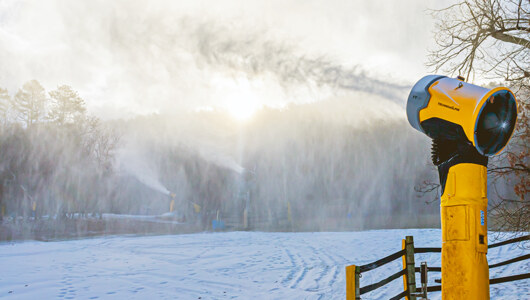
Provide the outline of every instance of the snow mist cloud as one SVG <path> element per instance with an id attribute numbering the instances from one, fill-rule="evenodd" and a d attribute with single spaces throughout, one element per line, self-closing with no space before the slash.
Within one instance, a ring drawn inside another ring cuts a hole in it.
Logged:
<path id="1" fill-rule="evenodd" d="M 0 7 L 0 66 L 3 71 L 0 75 L 0 85 L 14 91 L 26 80 L 37 78 L 48 90 L 59 84 L 68 84 L 79 90 L 92 112 L 103 118 L 128 117 L 140 114 L 168 113 L 208 106 L 224 107 L 231 100 L 218 96 L 230 93 L 236 88 L 225 86 L 238 85 L 240 81 L 249 82 L 251 93 L 257 95 L 257 105 L 281 106 L 291 102 L 304 103 L 321 100 L 340 89 L 374 93 L 401 103 L 410 81 L 398 78 L 405 68 L 388 70 L 395 63 L 406 61 L 411 65 L 422 65 L 416 53 L 407 53 L 420 48 L 402 46 L 412 42 L 399 32 L 382 31 L 390 25 L 404 24 L 403 32 L 417 37 L 426 35 L 428 28 L 419 29 L 413 24 L 394 21 L 405 19 L 406 14 L 418 14 L 423 5 L 383 5 L 378 9 L 362 2 L 338 1 L 329 5 L 296 1 L 284 1 L 249 4 L 244 1 L 228 1 L 222 4 L 198 1 L 191 3 L 168 1 L 147 2 L 143 1 L 100 1 L 80 2 L 58 1 L 3 1 Z M 373 68 L 375 60 L 383 63 L 377 68 Z M 380 43 L 383 38 L 389 47 L 381 47 Z M 376 21 L 367 24 L 370 14 Z M 335 25 L 335 19 L 344 23 Z M 329 43 L 331 37 L 335 43 Z"/>

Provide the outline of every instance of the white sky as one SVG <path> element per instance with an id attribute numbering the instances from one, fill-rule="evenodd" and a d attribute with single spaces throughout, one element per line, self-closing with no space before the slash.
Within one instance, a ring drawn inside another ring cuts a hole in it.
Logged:
<path id="1" fill-rule="evenodd" d="M 12 95 L 27 80 L 38 79 L 48 91 L 61 84 L 67 84 L 78 90 L 87 103 L 89 110 L 103 118 L 124 117 L 155 112 L 164 113 L 211 106 L 280 105 L 293 101 L 313 101 L 325 96 L 330 91 L 317 84 L 309 75 L 307 86 L 300 82 L 284 84 L 279 77 L 286 74 L 281 66 L 278 70 L 267 63 L 289 60 L 296 62 L 301 58 L 321 60 L 349 71 L 356 67 L 355 72 L 401 85 L 410 85 L 429 72 L 424 65 L 429 48 L 433 48 L 432 39 L 433 21 L 426 10 L 448 6 L 451 1 L 420 0 L 390 1 L 379 0 L 311 1 L 299 0 L 261 1 L 27 1 L 0 0 L 0 87 L 7 87 Z M 261 56 L 257 63 L 263 67 L 255 73 L 240 67 L 258 51 Z M 268 52 L 266 45 L 271 45 L 272 52 Z"/>

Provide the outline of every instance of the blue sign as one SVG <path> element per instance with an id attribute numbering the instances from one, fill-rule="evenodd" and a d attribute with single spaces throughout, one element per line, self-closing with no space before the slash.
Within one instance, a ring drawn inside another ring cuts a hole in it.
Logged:
<path id="1" fill-rule="evenodd" d="M 215 230 L 220 230 L 225 229 L 225 222 L 220 220 L 214 220 L 216 219 L 212 220 L 212 229 Z"/>
<path id="2" fill-rule="evenodd" d="M 483 226 L 485 225 L 485 215 L 484 211 L 481 210 L 480 213 L 480 218 L 482 227 Z"/>

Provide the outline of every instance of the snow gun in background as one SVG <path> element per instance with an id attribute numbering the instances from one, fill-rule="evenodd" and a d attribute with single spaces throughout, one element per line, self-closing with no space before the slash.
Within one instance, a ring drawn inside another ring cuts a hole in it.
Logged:
<path id="1" fill-rule="evenodd" d="M 515 127 L 517 116 L 517 104 L 513 93 L 506 86 L 489 89 L 464 82 L 464 77 L 450 78 L 438 75 L 427 75 L 417 82 L 410 92 L 407 103 L 407 116 L 412 127 L 432 138 L 432 161 L 438 167 L 441 189 L 442 259 L 442 299 L 489 299 L 489 271 L 486 256 L 488 247 L 487 236 L 487 169 L 488 157 L 498 154 L 507 144 L 511 137 Z"/>
<path id="2" fill-rule="evenodd" d="M 173 212 L 174 208 L 175 201 L 176 195 L 177 194 L 169 192 L 169 196 L 171 200 L 170 203 L 170 207 L 169 212 Z"/>
<path id="3" fill-rule="evenodd" d="M 173 212 L 175 203 L 176 195 L 175 193 L 169 192 L 168 195 L 169 196 L 171 200 L 170 203 L 170 207 L 169 212 Z M 193 205 L 195 214 L 196 213 L 200 213 L 201 209 L 201 206 L 192 201 L 186 200 Z"/>

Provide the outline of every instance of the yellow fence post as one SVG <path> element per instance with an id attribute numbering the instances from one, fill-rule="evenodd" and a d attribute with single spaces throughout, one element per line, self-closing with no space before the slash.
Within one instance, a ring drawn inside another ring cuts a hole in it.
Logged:
<path id="1" fill-rule="evenodd" d="M 355 265 L 351 265 L 346 267 L 346 299 L 349 300 L 357 300 L 361 299 L 360 296 L 359 278 L 360 272 L 359 267 Z"/>

